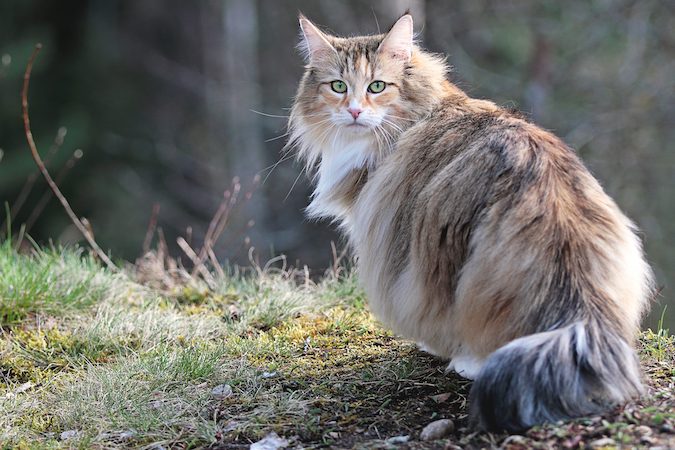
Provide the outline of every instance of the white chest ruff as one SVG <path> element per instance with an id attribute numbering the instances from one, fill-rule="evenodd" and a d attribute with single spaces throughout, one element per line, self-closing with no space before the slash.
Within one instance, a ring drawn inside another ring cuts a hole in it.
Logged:
<path id="1" fill-rule="evenodd" d="M 376 144 L 371 137 L 367 136 L 349 139 L 338 136 L 330 147 L 322 149 L 321 160 L 318 173 L 318 181 L 312 196 L 312 201 L 306 210 L 311 217 L 334 217 L 342 220 L 346 220 L 344 206 L 333 199 L 331 195 L 337 185 L 354 170 L 372 166 L 376 155 Z"/>

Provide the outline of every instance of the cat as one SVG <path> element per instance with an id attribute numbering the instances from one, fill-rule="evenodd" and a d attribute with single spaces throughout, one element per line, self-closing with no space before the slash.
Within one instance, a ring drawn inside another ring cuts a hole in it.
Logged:
<path id="1" fill-rule="evenodd" d="M 469 419 L 478 429 L 520 431 L 541 423 L 599 413 L 643 393 L 639 363 L 633 345 L 653 289 L 652 275 L 634 225 L 619 209 L 570 148 L 552 134 L 489 101 L 471 98 L 447 79 L 449 69 L 443 57 L 422 50 L 413 40 L 413 19 L 407 12 L 383 35 L 342 38 L 325 33 L 300 14 L 300 49 L 307 63 L 289 118 L 289 147 L 297 147 L 297 155 L 313 176 L 315 187 L 307 212 L 312 219 L 328 218 L 339 224 L 355 253 L 359 275 L 375 317 L 398 334 L 421 343 L 431 353 L 450 360 L 449 368 L 474 381 L 470 394 Z"/>

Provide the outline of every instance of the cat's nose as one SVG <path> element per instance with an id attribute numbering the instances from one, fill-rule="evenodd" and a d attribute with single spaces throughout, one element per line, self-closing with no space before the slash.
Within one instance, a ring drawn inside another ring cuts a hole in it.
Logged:
<path id="1" fill-rule="evenodd" d="M 362 111 L 362 109 L 349 107 L 351 108 L 347 108 L 347 110 L 355 120 L 358 118 Z"/>

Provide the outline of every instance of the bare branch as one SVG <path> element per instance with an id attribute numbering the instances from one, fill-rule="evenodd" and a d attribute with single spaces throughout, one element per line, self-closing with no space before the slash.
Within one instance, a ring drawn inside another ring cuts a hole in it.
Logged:
<path id="1" fill-rule="evenodd" d="M 42 44 L 36 44 L 35 48 L 25 69 L 22 93 L 22 114 L 24 125 L 26 138 L 33 158 L 43 176 L 50 188 L 61 203 L 70 219 L 87 241 L 94 252 L 105 264 L 110 269 L 117 271 L 118 269 L 96 242 L 93 237 L 73 211 L 67 200 L 51 177 L 42 160 L 39 154 L 31 132 L 28 110 L 28 92 L 30 77 L 34 61 L 42 47 Z"/>

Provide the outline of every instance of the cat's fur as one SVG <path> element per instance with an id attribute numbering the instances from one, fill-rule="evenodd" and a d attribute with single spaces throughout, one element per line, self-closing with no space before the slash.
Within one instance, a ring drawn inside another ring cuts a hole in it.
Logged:
<path id="1" fill-rule="evenodd" d="M 290 117 L 291 140 L 310 169 L 316 169 L 316 187 L 308 212 L 311 217 L 336 219 L 346 233 L 358 259 L 358 270 L 374 314 L 395 332 L 422 343 L 432 353 L 452 360 L 449 366 L 475 381 L 471 391 L 471 416 L 477 425 L 486 429 L 520 430 L 539 423 L 596 413 L 640 394 L 642 389 L 639 365 L 632 345 L 652 289 L 652 276 L 634 227 L 580 161 L 575 152 L 554 135 L 488 101 L 473 99 L 447 80 L 445 60 L 422 50 L 413 43 L 412 17 L 406 13 L 386 35 L 340 38 L 324 33 L 301 15 L 301 48 L 308 62 Z M 389 83 L 381 94 L 366 93 L 366 86 L 376 79 Z M 330 81 L 343 79 L 350 89 L 344 95 L 331 91 Z M 354 106 L 364 110 L 356 120 L 346 110 Z"/>

